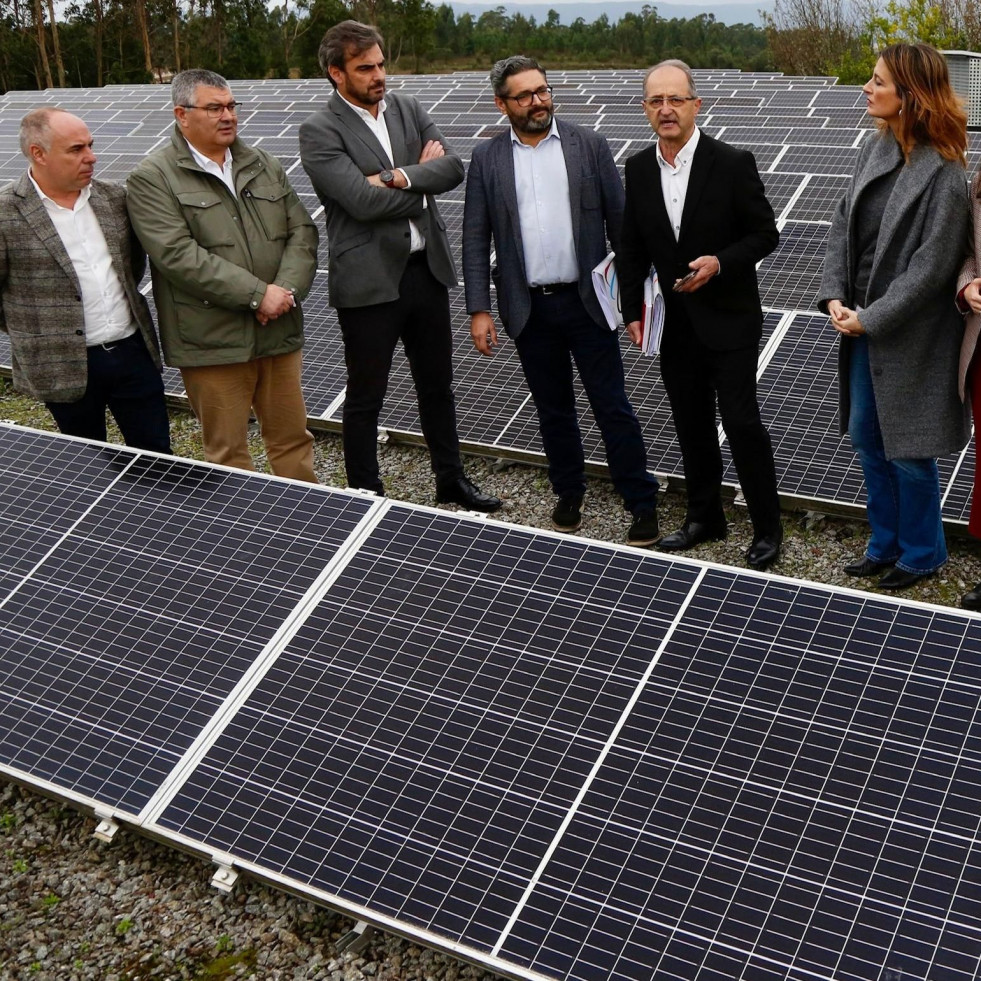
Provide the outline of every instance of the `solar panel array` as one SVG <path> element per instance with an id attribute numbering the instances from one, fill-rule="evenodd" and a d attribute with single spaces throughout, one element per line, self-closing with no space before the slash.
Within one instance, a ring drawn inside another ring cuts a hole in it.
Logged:
<path id="1" fill-rule="evenodd" d="M 0 425 L 0 505 L 8 519 L 0 535 L 0 771 L 190 849 L 514 978 L 832 981 L 890 978 L 975 981 L 981 971 L 981 820 L 975 800 L 981 775 L 981 617 L 818 586 L 164 457 Z"/>
<path id="2" fill-rule="evenodd" d="M 871 132 L 860 87 L 832 85 L 833 79 L 728 71 L 696 71 L 704 102 L 699 122 L 708 133 L 754 151 L 781 229 L 781 245 L 758 269 L 768 326 L 792 314 L 792 327 L 761 363 L 761 385 L 769 391 L 783 390 L 784 398 L 767 398 L 763 417 L 780 445 L 777 464 L 779 486 L 786 501 L 855 511 L 863 499 L 862 477 L 854 456 L 838 435 L 833 411 L 835 383 L 828 367 L 836 338 L 824 319 L 812 316 L 831 214 L 846 185 L 859 148 Z M 56 103 L 81 114 L 93 131 L 100 160 L 97 173 L 121 181 L 144 155 L 169 140 L 172 121 L 167 89 L 150 85 L 8 93 L 0 101 L 0 183 L 19 177 L 25 164 L 16 144 L 20 116 L 41 101 Z M 478 452 L 542 459 L 537 420 L 512 344 L 505 342 L 490 362 L 472 349 L 462 291 L 451 291 L 455 344 L 454 361 L 460 434 L 467 447 Z M 298 125 L 327 99 L 331 89 L 325 80 L 235 81 L 235 96 L 246 106 L 240 117 L 241 136 L 279 156 L 308 209 L 319 218 L 320 205 L 298 160 Z M 650 143 L 651 132 L 639 105 L 640 71 L 551 71 L 558 114 L 605 134 L 619 164 Z M 483 74 L 458 73 L 440 76 L 391 76 L 390 87 L 417 95 L 449 142 L 468 162 L 474 145 L 505 130 Z M 304 389 L 312 425 L 339 427 L 346 381 L 342 346 L 334 312 L 327 305 L 326 270 L 327 243 L 323 235 L 320 270 L 305 306 L 308 340 L 305 354 Z M 650 466 L 660 474 L 681 478 L 681 467 L 656 361 L 644 360 L 623 341 L 629 391 L 650 447 Z M 392 433 L 421 434 L 408 364 L 398 355 L 381 424 Z M 945 518 L 963 523 L 970 495 L 971 472 L 954 460 L 946 467 Z M 459 255 L 464 184 L 440 198 L 453 248 Z M 578 398 L 588 460 L 605 467 L 602 441 L 583 393 Z M 971 133 L 970 170 L 981 157 L 981 138 Z M 167 370 L 168 392 L 182 394 L 179 372 Z M 834 461 L 834 471 L 823 478 L 815 473 L 816 459 Z M 805 445 L 794 443 L 807 412 L 812 414 Z M 5 338 L 0 336 L 0 364 L 10 362 Z M 806 407 L 794 394 L 807 389 Z M 800 360 L 808 344 L 810 361 Z M 737 483 L 730 467 L 726 481 Z"/>

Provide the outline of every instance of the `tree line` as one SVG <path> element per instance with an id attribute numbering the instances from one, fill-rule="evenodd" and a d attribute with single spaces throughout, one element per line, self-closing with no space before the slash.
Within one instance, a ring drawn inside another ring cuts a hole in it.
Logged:
<path id="1" fill-rule="evenodd" d="M 318 77 L 317 48 L 326 29 L 348 16 L 377 25 L 386 39 L 389 67 L 396 72 L 435 72 L 487 68 L 499 57 L 518 52 L 537 56 L 549 67 L 643 67 L 667 57 L 681 58 L 695 67 L 839 76 L 843 82 L 865 82 L 879 47 L 894 40 L 926 40 L 942 48 L 981 49 L 981 4 L 976 0 L 888 0 L 883 8 L 880 0 L 779 0 L 762 25 L 719 23 L 712 14 L 665 20 L 651 4 L 612 23 L 605 15 L 590 24 L 579 18 L 565 25 L 554 8 L 542 22 L 499 6 L 476 17 L 424 0 L 160 0 L 75 0 L 57 12 L 54 0 L 0 0 L 0 91 L 167 81 L 173 73 L 189 67 L 209 67 L 231 78 Z"/>
<path id="2" fill-rule="evenodd" d="M 770 67 L 766 35 L 758 25 L 721 25 L 711 14 L 667 21 L 649 5 L 612 23 L 606 16 L 591 24 L 581 18 L 563 25 L 554 9 L 543 22 L 499 7 L 479 15 L 456 15 L 448 4 L 435 5 L 426 0 L 277 0 L 135 0 L 75 0 L 56 17 L 55 0 L 0 0 L 0 91 L 167 81 L 172 73 L 190 67 L 209 67 L 231 78 L 318 77 L 317 48 L 326 29 L 348 16 L 377 25 L 385 37 L 389 67 L 396 72 L 430 72 L 489 67 L 497 58 L 517 52 L 538 56 L 553 67 L 646 65 L 662 57 L 683 57 L 695 65 L 765 70 Z"/>

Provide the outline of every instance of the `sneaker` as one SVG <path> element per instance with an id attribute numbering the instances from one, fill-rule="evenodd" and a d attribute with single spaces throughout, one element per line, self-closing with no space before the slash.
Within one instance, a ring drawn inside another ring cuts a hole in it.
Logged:
<path id="1" fill-rule="evenodd" d="M 647 509 L 637 513 L 628 531 L 627 540 L 628 544 L 639 547 L 647 547 L 656 543 L 660 538 L 658 519 L 656 509 Z"/>
<path id="2" fill-rule="evenodd" d="M 583 495 L 569 495 L 560 498 L 551 515 L 551 524 L 553 529 L 558 532 L 569 533 L 575 532 L 580 528 L 582 519 L 581 511 L 583 500 Z"/>

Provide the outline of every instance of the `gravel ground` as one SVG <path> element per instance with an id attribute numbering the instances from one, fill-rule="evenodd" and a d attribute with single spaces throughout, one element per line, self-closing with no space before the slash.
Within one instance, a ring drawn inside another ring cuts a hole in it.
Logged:
<path id="1" fill-rule="evenodd" d="M 0 979 L 98 979 L 325 979 L 332 981 L 460 981 L 493 978 L 487 972 L 379 932 L 358 952 L 342 951 L 337 943 L 354 926 L 351 920 L 243 878 L 226 897 L 209 885 L 213 866 L 122 828 L 110 845 L 93 839 L 95 819 L 12 784 L 0 782 Z M 786 546 L 773 572 L 821 583 L 872 589 L 868 582 L 851 580 L 840 571 L 843 563 L 864 551 L 865 527 L 861 521 L 786 513 Z M 468 461 L 468 473 L 475 482 L 505 499 L 500 520 L 547 529 L 554 500 L 542 469 L 475 458 Z M 939 574 L 906 592 L 909 598 L 956 607 L 961 594 L 981 578 L 981 552 L 965 538 L 950 539 L 951 562 Z M 388 443 L 379 448 L 384 482 L 391 496 L 421 504 L 432 504 L 433 486 L 426 453 L 421 449 Z M 581 535 L 601 541 L 623 542 L 630 521 L 608 482 L 590 479 Z M 741 567 L 751 533 L 744 508 L 729 506 L 730 540 L 693 549 L 692 557 Z M 0 418 L 50 430 L 50 418 L 41 406 L 15 395 L 0 381 Z M 317 471 L 325 483 L 344 484 L 339 438 L 332 435 L 317 435 Z M 201 457 L 197 423 L 185 413 L 172 413 L 175 449 L 184 456 Z M 669 490 L 661 500 L 661 531 L 673 531 L 683 519 L 684 497 Z"/>

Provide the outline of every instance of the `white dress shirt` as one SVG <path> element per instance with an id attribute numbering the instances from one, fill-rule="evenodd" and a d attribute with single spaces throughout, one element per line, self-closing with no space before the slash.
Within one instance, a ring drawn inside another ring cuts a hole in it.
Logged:
<path id="1" fill-rule="evenodd" d="M 406 180 L 407 186 L 411 186 L 408 177 L 403 169 L 394 167 L 394 158 L 388 129 L 384 117 L 386 109 L 386 104 L 384 99 L 378 103 L 378 112 L 377 117 L 372 115 L 369 111 L 346 100 L 351 109 L 358 115 L 377 139 L 384 150 L 391 165 L 400 172 Z M 415 222 L 409 219 L 410 235 L 410 252 L 415 253 L 423 250 L 426 244 L 424 236 Z M 428 203 L 423 195 L 423 208 L 428 207 Z M 337 96 L 343 98 L 339 92 L 334 92 Z"/>
<path id="2" fill-rule="evenodd" d="M 674 165 L 668 163 L 662 156 L 659 141 L 657 145 L 656 156 L 660 167 L 661 185 L 665 206 L 676 240 L 679 238 L 683 211 L 690 177 L 692 159 L 700 137 L 700 132 L 697 126 L 688 141 L 677 153 Z"/>
<path id="3" fill-rule="evenodd" d="M 228 188 L 234 197 L 237 197 L 233 179 L 233 159 L 230 147 L 226 147 L 226 152 L 222 167 L 218 165 L 215 161 L 201 153 L 185 138 L 193 158 L 204 171 L 218 177 Z"/>
<path id="4" fill-rule="evenodd" d="M 578 282 L 579 274 L 573 232 L 567 169 L 555 117 L 547 135 L 535 146 L 522 143 L 512 128 L 511 133 L 516 192 L 526 278 L 529 286 Z"/>
<path id="5" fill-rule="evenodd" d="M 91 188 L 87 186 L 83 188 L 71 209 L 62 207 L 43 192 L 29 171 L 29 176 L 65 248 L 77 276 L 82 296 L 84 326 L 87 346 L 112 343 L 132 335 L 136 329 L 131 309 L 121 282 L 114 268 L 102 229 L 90 204 Z"/>

